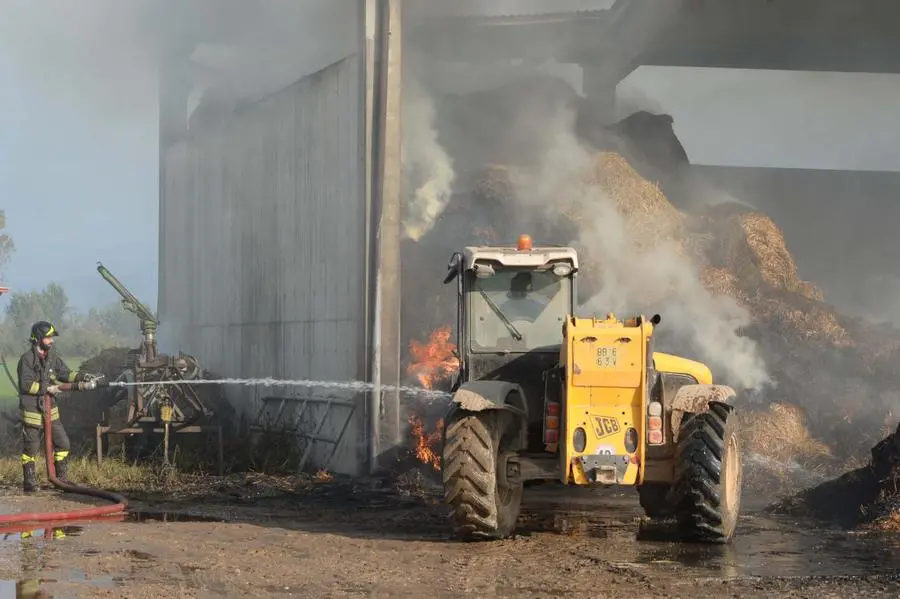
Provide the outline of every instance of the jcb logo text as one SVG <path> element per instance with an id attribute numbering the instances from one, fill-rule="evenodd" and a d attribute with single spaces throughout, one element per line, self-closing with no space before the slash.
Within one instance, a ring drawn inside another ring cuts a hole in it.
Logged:
<path id="1" fill-rule="evenodd" d="M 594 418 L 595 424 L 595 430 L 597 438 L 601 438 L 618 433 L 620 429 L 617 419 L 610 417 L 602 417 L 598 416 Z"/>

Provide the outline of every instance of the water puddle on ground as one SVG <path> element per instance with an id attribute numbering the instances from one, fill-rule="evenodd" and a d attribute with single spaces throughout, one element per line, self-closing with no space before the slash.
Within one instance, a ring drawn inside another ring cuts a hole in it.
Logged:
<path id="1" fill-rule="evenodd" d="M 0 598 L 32 599 L 63 598 L 71 595 L 47 592 L 47 586 L 58 583 L 74 584 L 111 589 L 121 584 L 124 578 L 106 577 L 88 578 L 83 571 L 71 568 L 58 569 L 49 565 L 55 560 L 47 556 L 51 544 L 64 543 L 66 539 L 79 536 L 84 530 L 84 526 L 74 525 L 48 525 L 32 524 L 26 525 L 7 526 L 0 535 L 0 569 L 7 575 L 15 573 L 19 580 L 0 580 Z"/>
<path id="2" fill-rule="evenodd" d="M 149 523 L 191 522 L 224 523 L 229 521 L 225 518 L 205 515 L 164 511 L 131 511 L 123 518 L 126 522 Z"/>
<path id="3" fill-rule="evenodd" d="M 690 577 L 705 576 L 720 578 L 773 577 L 780 578 L 846 576 L 850 577 L 897 573 L 897 565 L 900 561 L 900 547 L 879 534 L 861 533 L 823 527 L 816 523 L 759 515 L 743 516 L 735 537 L 729 545 L 718 545 L 675 542 L 673 526 L 653 524 L 640 527 L 615 527 L 600 534 L 598 540 L 598 558 L 644 570 L 666 569 L 680 571 Z M 630 542 L 619 541 L 629 528 Z M 614 551 L 605 551 L 604 546 L 616 545 Z"/>
<path id="4" fill-rule="evenodd" d="M 641 510 L 635 508 L 635 498 L 621 493 L 566 492 L 564 496 L 539 489 L 528 503 L 533 516 L 522 528 L 525 535 L 546 532 L 596 541 L 579 544 L 572 551 L 584 557 L 652 573 L 661 570 L 688 577 L 740 578 L 757 577 L 776 577 L 780 578 L 845 576 L 850 577 L 897 573 L 900 562 L 900 539 L 883 534 L 844 530 L 812 520 L 770 515 L 762 511 L 763 503 L 747 505 L 740 519 L 736 535 L 729 545 L 716 545 L 676 542 L 673 523 L 638 523 Z"/>
<path id="5" fill-rule="evenodd" d="M 37 524 L 23 526 L 11 527 L 7 529 L 0 529 L 0 542 L 13 542 L 31 538 L 45 538 L 60 539 L 73 536 L 78 536 L 84 530 L 84 526 L 64 526 L 44 527 Z"/>
<path id="6" fill-rule="evenodd" d="M 6 581 L 0 580 L 0 599 L 63 599 L 76 596 L 65 592 L 51 592 L 47 590 L 49 585 L 60 583 L 83 585 L 101 589 L 114 589 L 122 585 L 126 579 L 118 577 L 109 577 L 89 579 L 80 570 L 70 570 L 61 578 L 27 578 L 15 581 Z"/>

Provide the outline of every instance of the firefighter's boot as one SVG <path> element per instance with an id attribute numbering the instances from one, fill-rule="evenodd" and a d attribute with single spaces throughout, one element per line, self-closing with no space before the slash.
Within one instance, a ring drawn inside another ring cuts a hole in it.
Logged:
<path id="1" fill-rule="evenodd" d="M 23 464 L 23 491 L 26 493 L 32 493 L 38 491 L 38 485 L 35 462 L 34 461 Z"/>
<path id="2" fill-rule="evenodd" d="M 68 474 L 67 457 L 62 459 L 54 462 L 55 471 L 56 477 L 59 481 L 67 484 L 71 484 L 68 478 Z"/>

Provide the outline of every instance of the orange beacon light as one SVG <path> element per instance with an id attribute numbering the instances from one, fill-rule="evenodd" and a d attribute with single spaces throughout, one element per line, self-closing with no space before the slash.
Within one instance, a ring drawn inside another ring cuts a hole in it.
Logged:
<path id="1" fill-rule="evenodd" d="M 530 236 L 525 234 L 519 236 L 517 247 L 517 251 L 531 251 L 533 248 L 532 240 Z"/>

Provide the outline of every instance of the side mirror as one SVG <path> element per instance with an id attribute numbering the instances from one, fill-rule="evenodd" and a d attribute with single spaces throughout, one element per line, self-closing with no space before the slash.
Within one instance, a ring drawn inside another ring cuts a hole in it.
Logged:
<path id="1" fill-rule="evenodd" d="M 458 276 L 463 254 L 457 252 L 452 255 L 447 267 L 448 271 L 443 280 L 443 284 L 447 284 L 453 281 Z"/>
<path id="2" fill-rule="evenodd" d="M 661 322 L 661 318 L 659 314 L 656 314 L 652 316 L 650 320 L 651 324 L 655 327 L 656 326 Z"/>

